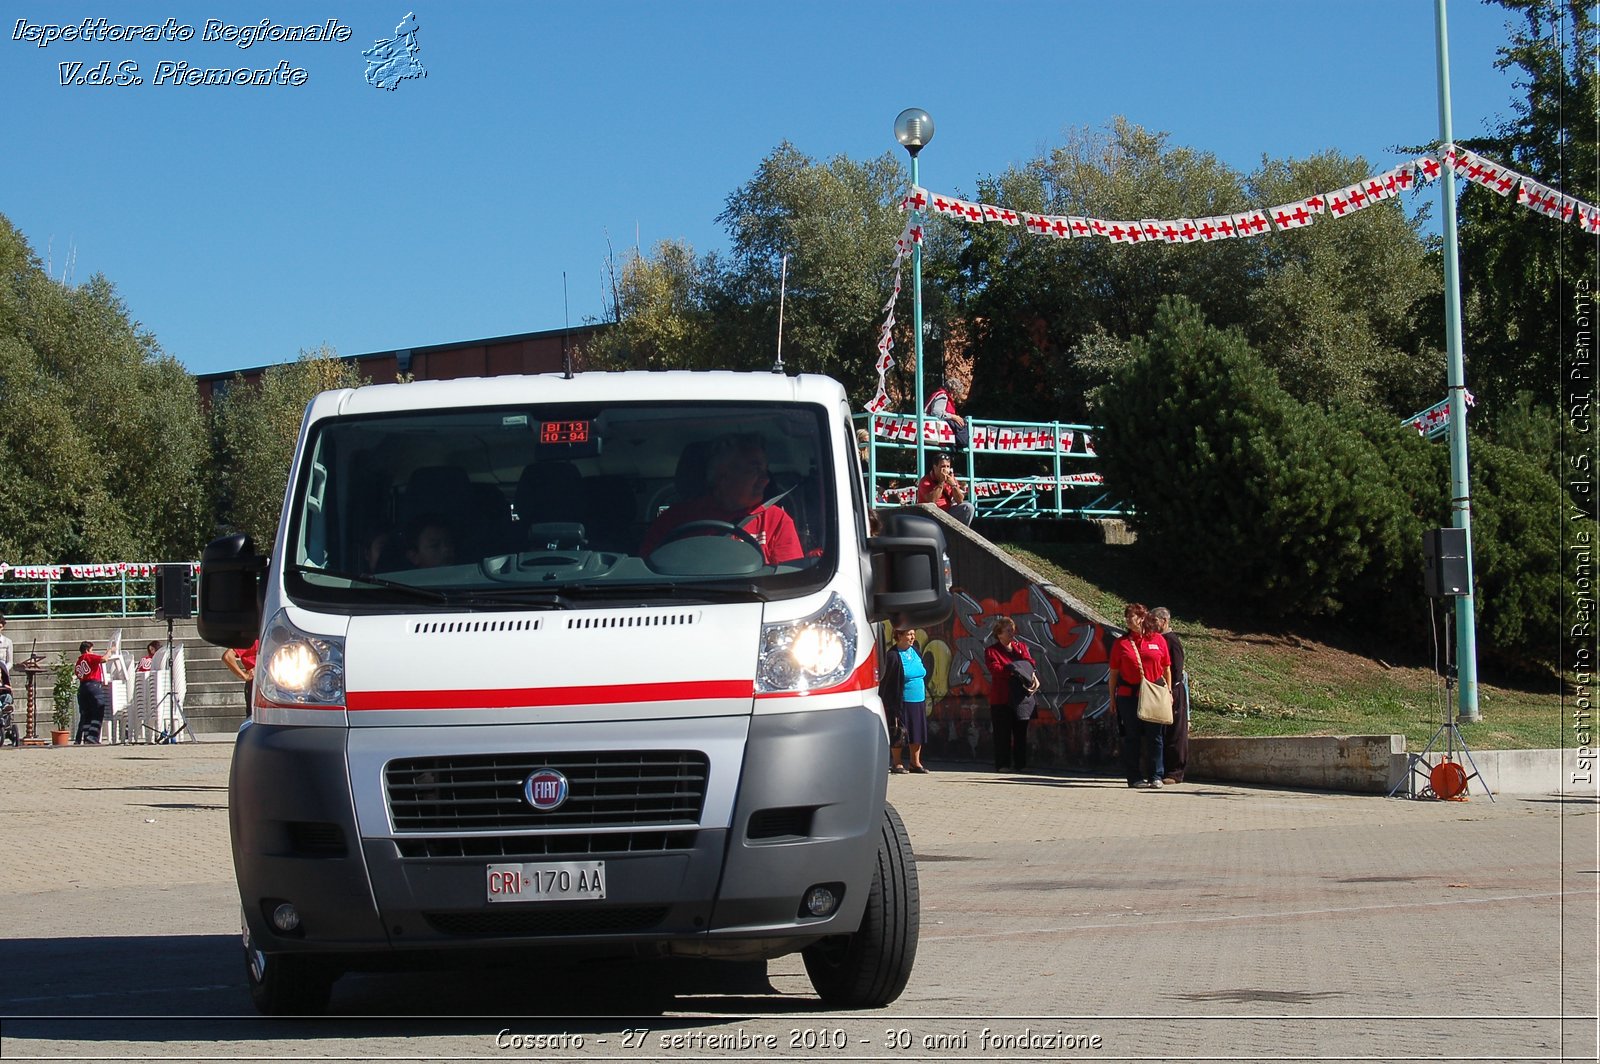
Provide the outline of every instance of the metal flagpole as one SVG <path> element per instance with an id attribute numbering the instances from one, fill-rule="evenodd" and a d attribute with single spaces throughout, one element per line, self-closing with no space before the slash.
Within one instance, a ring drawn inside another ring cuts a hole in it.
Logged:
<path id="1" fill-rule="evenodd" d="M 1455 627 L 1459 718 L 1464 723 L 1479 721 L 1475 635 L 1475 604 L 1473 592 L 1473 559 L 1468 468 L 1465 394 L 1454 168 L 1443 165 L 1441 185 L 1444 249 L 1448 400 L 1452 525 L 1463 530 L 1466 549 L 1466 593 L 1456 598 Z M 1445 0 L 1435 0 L 1441 144 L 1448 145 L 1453 142 L 1451 115 L 1446 8 Z"/>
<path id="2" fill-rule="evenodd" d="M 917 456 L 917 476 L 920 481 L 926 470 L 925 454 L 924 369 L 923 345 L 921 241 L 914 241 L 912 250 L 913 268 L 913 325 L 914 337 Z M 934 131 L 934 124 L 927 112 L 909 107 L 897 117 L 895 127 L 896 138 L 908 152 L 911 160 L 911 181 L 913 188 L 920 187 L 918 155 L 931 139 Z M 920 211 L 914 211 L 913 223 L 920 221 Z"/>
<path id="3" fill-rule="evenodd" d="M 917 421 L 917 476 L 919 480 L 926 474 L 925 449 L 925 398 L 922 301 L 922 247 L 920 241 L 913 241 L 913 318 Z M 914 152 L 911 156 L 911 179 L 913 187 L 920 187 L 918 155 Z"/>

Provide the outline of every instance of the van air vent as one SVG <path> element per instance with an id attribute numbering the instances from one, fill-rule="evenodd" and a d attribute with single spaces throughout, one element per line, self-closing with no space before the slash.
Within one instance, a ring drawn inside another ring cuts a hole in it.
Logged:
<path id="1" fill-rule="evenodd" d="M 454 634 L 529 631 L 537 631 L 541 626 L 541 621 L 537 619 L 517 619 L 419 622 L 414 625 L 413 634 Z"/>
<path id="2" fill-rule="evenodd" d="M 696 622 L 696 613 L 674 613 L 592 617 L 584 617 L 574 616 L 567 619 L 567 629 L 641 628 L 691 625 Z"/>

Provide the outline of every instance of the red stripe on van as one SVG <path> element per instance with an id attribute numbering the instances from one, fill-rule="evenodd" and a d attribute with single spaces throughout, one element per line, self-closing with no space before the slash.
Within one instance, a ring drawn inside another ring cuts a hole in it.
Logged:
<path id="1" fill-rule="evenodd" d="M 595 704 L 639 703 L 743 698 L 753 697 L 754 685 L 752 680 L 682 682 L 509 689 L 347 692 L 346 704 L 349 711 L 392 710 L 494 709 Z"/>

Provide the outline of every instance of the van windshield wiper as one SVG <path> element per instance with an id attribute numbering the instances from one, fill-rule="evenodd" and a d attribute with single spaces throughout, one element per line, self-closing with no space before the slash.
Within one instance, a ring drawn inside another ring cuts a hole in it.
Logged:
<path id="1" fill-rule="evenodd" d="M 638 595 L 668 599 L 695 599 L 720 602 L 768 602 L 768 596 L 755 585 L 719 585 L 683 584 L 672 582 L 627 582 L 591 581 L 562 586 L 561 593 L 573 597 L 604 598 Z"/>
<path id="2" fill-rule="evenodd" d="M 567 608 L 571 605 L 562 595 L 554 591 L 525 586 L 521 587 L 497 587 L 465 591 L 453 597 L 451 601 L 464 605 L 492 605 L 496 607 L 519 606 L 551 610 Z"/>
<path id="3" fill-rule="evenodd" d="M 315 567 L 297 563 L 292 565 L 290 570 L 303 574 L 325 576 L 403 592 L 419 598 L 443 602 L 451 602 L 451 596 L 443 591 L 386 579 L 368 574 L 361 574 L 330 568 Z"/>

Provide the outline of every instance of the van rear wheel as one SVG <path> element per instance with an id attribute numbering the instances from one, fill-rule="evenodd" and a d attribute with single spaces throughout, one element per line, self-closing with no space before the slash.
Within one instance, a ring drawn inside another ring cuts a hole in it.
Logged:
<path id="1" fill-rule="evenodd" d="M 326 1011 L 337 972 L 318 960 L 295 954 L 271 953 L 258 949 L 247 927 L 244 932 L 245 967 L 252 1003 L 262 1015 L 321 1015 Z"/>
<path id="2" fill-rule="evenodd" d="M 901 818 L 891 805 L 885 805 L 874 871 L 866 907 L 859 929 L 853 934 L 830 937 L 805 948 L 802 955 L 811 983 L 824 1003 L 839 1008 L 876 1008 L 888 1005 L 901 995 L 909 979 L 917 948 L 920 919 L 920 894 L 914 854 Z"/>

